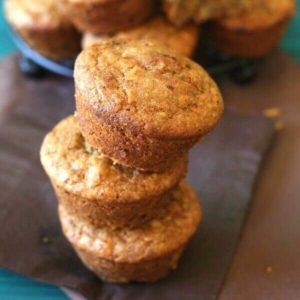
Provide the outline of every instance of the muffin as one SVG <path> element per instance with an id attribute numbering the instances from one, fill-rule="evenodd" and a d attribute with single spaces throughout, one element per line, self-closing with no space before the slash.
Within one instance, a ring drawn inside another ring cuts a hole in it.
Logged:
<path id="1" fill-rule="evenodd" d="M 210 22 L 207 26 L 207 32 L 215 48 L 220 51 L 237 57 L 250 58 L 258 58 L 266 55 L 277 45 L 285 30 L 291 17 L 295 14 L 295 4 L 294 0 L 253 0 L 254 5 L 252 9 L 237 16 L 224 18 Z"/>
<path id="2" fill-rule="evenodd" d="M 5 0 L 5 11 L 8 21 L 17 33 L 35 50 L 42 55 L 55 60 L 59 60 L 71 58 L 80 51 L 80 43 L 81 37 L 79 33 L 68 19 L 62 13 L 57 6 L 57 1 L 53 0 Z"/>
<path id="3" fill-rule="evenodd" d="M 80 31 L 86 31 L 97 34 L 111 34 L 129 29 L 139 25 L 146 21 L 152 14 L 154 9 L 154 0 L 88 0 L 90 1 L 82 0 L 58 0 L 62 9 L 63 9 Z"/>
<path id="4" fill-rule="evenodd" d="M 167 47 L 167 48 L 172 49 L 175 53 L 191 57 L 193 56 L 195 49 L 197 45 L 199 33 L 199 28 L 195 25 L 188 25 L 178 28 L 169 23 L 164 17 L 157 17 L 143 25 L 128 31 L 118 33 L 114 37 L 121 39 L 127 40 L 134 39 L 144 39 L 151 40 L 155 42 L 161 43 Z M 84 49 L 91 45 L 98 42 L 108 39 L 113 36 L 95 35 L 91 33 L 86 33 L 83 35 L 82 46 Z"/>
<path id="5" fill-rule="evenodd" d="M 76 60 L 74 72 L 78 120 L 82 133 L 89 145 L 97 149 L 114 161 L 127 166 L 149 171 L 163 171 L 187 154 L 188 150 L 204 135 L 208 133 L 217 123 L 223 113 L 223 102 L 219 89 L 203 68 L 186 57 L 175 54 L 160 44 L 143 40 L 134 40 L 128 41 L 113 39 L 92 46 L 84 50 Z"/>
<path id="6" fill-rule="evenodd" d="M 94 227 L 107 226 L 116 228 L 125 226 L 131 228 L 142 225 L 159 213 L 170 197 L 169 193 L 185 175 L 187 166 L 187 159 L 183 158 L 171 167 L 160 174 L 150 173 L 145 173 L 113 164 L 111 160 L 105 158 L 96 150 L 89 147 L 84 141 L 75 117 L 69 116 L 58 124 L 45 138 L 41 150 L 41 162 L 53 185 L 59 201 L 69 213 Z"/>
<path id="7" fill-rule="evenodd" d="M 187 0 L 163 0 L 164 9 L 169 19 L 173 24 L 180 25 L 192 20 L 198 23 L 202 23 L 208 20 L 214 19 L 223 16 L 234 15 L 239 13 L 250 8 L 252 0 Z"/>
<path id="8" fill-rule="evenodd" d="M 165 212 L 160 218 L 156 218 L 142 227 L 135 229 L 122 228 L 118 230 L 106 228 L 98 228 L 94 227 L 66 211 L 62 204 L 59 209 L 60 218 L 65 236 L 71 243 L 84 264 L 93 272 L 103 280 L 122 283 L 129 282 L 153 282 L 165 276 L 172 270 L 176 268 L 179 259 L 184 249 L 194 234 L 197 228 L 201 218 L 201 212 L 199 203 L 196 196 L 190 187 L 183 183 L 172 194 L 173 198 L 165 208 Z"/>

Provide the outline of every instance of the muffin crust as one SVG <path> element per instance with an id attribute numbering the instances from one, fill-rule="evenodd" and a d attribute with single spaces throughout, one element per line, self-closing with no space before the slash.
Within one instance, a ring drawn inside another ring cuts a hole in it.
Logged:
<path id="1" fill-rule="evenodd" d="M 75 117 L 71 116 L 63 120 L 46 136 L 41 149 L 41 161 L 47 174 L 52 182 L 59 200 L 69 212 L 90 223 L 94 226 L 100 226 L 107 225 L 113 227 L 136 227 L 146 222 L 159 212 L 169 198 L 169 193 L 185 175 L 187 166 L 187 158 L 181 159 L 170 168 L 159 174 L 149 172 L 145 173 L 117 165 L 86 144 L 81 133 Z"/>
<path id="2" fill-rule="evenodd" d="M 254 0 L 187 0 L 163 0 L 164 6 L 165 11 L 170 21 L 177 25 L 181 25 L 188 22 L 192 20 L 198 23 L 202 23 L 208 20 L 219 18 L 223 16 L 235 15 L 240 13 L 251 8 L 252 2 Z"/>
<path id="3" fill-rule="evenodd" d="M 116 161 L 128 166 L 155 171 L 162 170 L 172 162 L 185 154 L 192 145 L 215 126 L 223 113 L 223 103 L 221 95 L 215 83 L 201 67 L 187 58 L 175 54 L 161 45 L 156 43 L 143 40 L 136 40 L 128 41 L 113 39 L 92 46 L 84 50 L 77 59 L 75 66 L 76 105 L 78 114 L 78 120 L 84 136 L 88 143 Z"/>
<path id="4" fill-rule="evenodd" d="M 178 54 L 187 56 L 192 57 L 194 53 L 198 40 L 199 32 L 199 28 L 195 25 L 187 25 L 180 28 L 176 27 L 170 23 L 163 17 L 159 16 L 148 22 L 136 28 L 126 31 L 118 33 L 112 37 L 120 39 L 128 40 L 141 39 L 149 40 L 160 43 L 173 51 Z M 86 33 L 83 35 L 82 46 L 84 49 L 96 43 L 101 42 L 108 39 L 113 36 L 95 35 L 91 33 Z"/>
<path id="5" fill-rule="evenodd" d="M 154 8 L 154 0 L 87 0 L 58 0 L 62 8 L 80 31 L 86 31 L 98 34 L 112 34 L 121 31 L 136 27 L 144 22 L 152 15 Z"/>
<path id="6" fill-rule="evenodd" d="M 295 12 L 295 4 L 294 0 L 252 0 L 252 9 L 237 16 L 227 17 L 211 22 L 207 26 L 207 30 L 213 44 L 218 50 L 235 56 L 252 58 L 259 57 L 266 55 L 276 46 L 283 34 L 288 24 L 288 22 Z"/>
<path id="7" fill-rule="evenodd" d="M 165 211 L 161 217 L 155 219 L 141 227 L 136 229 L 129 229 L 123 228 L 118 230 L 114 230 L 106 228 L 96 228 L 67 213 L 63 206 L 60 206 L 59 212 L 64 234 L 74 247 L 86 266 L 102 278 L 109 281 L 119 282 L 140 281 L 155 281 L 167 275 L 170 271 L 176 267 L 179 258 L 184 248 L 195 232 L 201 219 L 201 212 L 199 203 L 193 191 L 186 183 L 182 182 L 179 187 L 173 193 L 173 200 L 165 207 Z"/>
<path id="8" fill-rule="evenodd" d="M 5 0 L 5 11 L 7 19 L 12 26 L 31 47 L 41 54 L 52 59 L 57 60 L 71 58 L 80 51 L 80 35 L 79 33 L 68 19 L 59 9 L 55 0 Z"/>

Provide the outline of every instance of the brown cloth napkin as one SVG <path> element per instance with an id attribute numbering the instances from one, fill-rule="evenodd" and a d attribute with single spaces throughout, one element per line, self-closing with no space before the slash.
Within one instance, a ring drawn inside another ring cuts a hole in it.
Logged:
<path id="1" fill-rule="evenodd" d="M 0 78 L 7 77 L 16 83 L 0 85 L 0 94 L 5 96 L 2 107 L 7 107 L 0 128 L 0 266 L 43 281 L 74 289 L 92 299 L 143 299 L 215 299 L 220 289 L 233 257 L 248 206 L 250 202 L 253 185 L 261 162 L 274 134 L 273 125 L 270 121 L 258 115 L 238 115 L 227 112 L 217 129 L 193 149 L 190 156 L 190 168 L 188 180 L 193 185 L 202 201 L 204 216 L 200 229 L 186 251 L 177 270 L 169 277 L 159 283 L 146 284 L 115 285 L 102 282 L 84 268 L 61 232 L 56 210 L 57 204 L 52 188 L 39 163 L 39 149 L 44 136 L 58 120 L 74 111 L 73 86 L 71 81 L 58 78 L 48 78 L 41 81 L 25 80 L 17 74 L 14 57 L 0 65 Z M 13 91 L 2 87 L 15 86 Z"/>

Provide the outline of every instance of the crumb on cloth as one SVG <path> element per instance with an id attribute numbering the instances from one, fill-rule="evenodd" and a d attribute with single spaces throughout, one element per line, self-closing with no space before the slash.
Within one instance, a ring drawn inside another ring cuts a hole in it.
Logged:
<path id="1" fill-rule="evenodd" d="M 266 117 L 275 121 L 274 126 L 276 131 L 278 131 L 282 130 L 285 126 L 285 125 L 282 119 L 281 118 L 282 113 L 280 109 L 281 108 L 275 107 L 270 107 L 263 110 L 262 114 Z"/>
<path id="2" fill-rule="evenodd" d="M 48 244 L 49 242 L 49 238 L 46 236 L 45 235 L 42 239 L 42 241 L 44 244 Z"/>
<path id="3" fill-rule="evenodd" d="M 281 116 L 281 110 L 277 107 L 271 107 L 269 108 L 265 108 L 267 109 L 263 110 L 263 115 L 267 117 L 268 118 L 277 118 Z"/>
<path id="4" fill-rule="evenodd" d="M 265 270 L 267 274 L 268 273 L 269 274 L 273 272 L 273 270 L 272 266 L 267 266 Z"/>

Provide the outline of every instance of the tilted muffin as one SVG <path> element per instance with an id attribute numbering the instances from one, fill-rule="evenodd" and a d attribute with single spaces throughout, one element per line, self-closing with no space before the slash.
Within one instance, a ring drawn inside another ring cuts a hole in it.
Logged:
<path id="1" fill-rule="evenodd" d="M 8 21 L 20 36 L 35 50 L 39 53 L 51 59 L 58 60 L 71 58 L 80 51 L 80 41 L 81 37 L 79 33 L 72 24 L 60 10 L 57 6 L 57 1 L 53 0 L 5 0 L 5 11 Z"/>
<path id="2" fill-rule="evenodd" d="M 152 15 L 154 8 L 154 0 L 75 0 L 58 0 L 62 9 L 63 9 L 79 30 L 91 32 L 97 34 L 110 34 L 132 28 L 141 24 L 147 20 Z"/>
<path id="3" fill-rule="evenodd" d="M 78 125 L 74 116 L 70 116 L 59 123 L 45 138 L 41 150 L 41 162 L 55 189 L 59 201 L 69 213 L 96 227 L 107 225 L 113 227 L 137 227 L 160 213 L 160 209 L 165 205 L 169 198 L 169 193 L 185 175 L 187 166 L 187 158 L 183 159 L 161 174 L 149 173 L 144 173 L 113 164 L 111 160 L 105 158 L 97 151 L 87 146 L 82 136 Z"/>
<path id="4" fill-rule="evenodd" d="M 277 45 L 285 30 L 291 17 L 295 14 L 295 0 L 253 0 L 254 5 L 252 9 L 237 16 L 224 18 L 211 22 L 207 26 L 207 32 L 214 46 L 220 51 L 237 57 L 254 58 L 265 56 Z"/>
<path id="5" fill-rule="evenodd" d="M 223 100 L 218 88 L 203 68 L 186 57 L 177 55 L 161 45 L 144 40 L 108 40 L 85 49 L 78 57 L 75 64 L 75 74 L 76 104 L 79 124 L 84 137 L 90 145 L 115 161 L 128 166 L 151 171 L 158 171 L 165 170 L 177 160 L 185 156 L 187 152 L 201 137 L 209 132 L 217 123 L 223 113 Z"/>
<path id="6" fill-rule="evenodd" d="M 114 37 L 121 39 L 127 40 L 134 39 L 144 39 L 151 40 L 155 42 L 161 43 L 176 53 L 190 57 L 192 57 L 194 53 L 195 49 L 197 45 L 199 34 L 199 28 L 195 25 L 186 25 L 180 28 L 176 27 L 170 23 L 163 17 L 158 17 L 136 28 L 116 34 Z M 91 33 L 86 33 L 83 35 L 82 46 L 84 49 L 91 45 L 108 39 L 113 36 L 95 35 Z"/>
<path id="7" fill-rule="evenodd" d="M 194 234 L 197 228 L 201 218 L 201 211 L 198 199 L 190 187 L 183 183 L 173 193 L 173 198 L 165 208 L 163 216 L 155 219 L 141 227 L 136 229 L 131 229 L 124 228 L 117 230 L 112 230 L 108 228 L 96 228 L 86 223 L 82 220 L 71 214 L 66 211 L 63 206 L 59 206 L 60 218 L 65 236 L 73 246 L 84 264 L 92 271 L 101 278 L 108 281 L 119 282 L 132 282 L 130 281 L 152 282 L 164 277 L 171 271 L 176 268 L 179 259 L 184 249 Z"/>
<path id="8" fill-rule="evenodd" d="M 252 0 L 163 0 L 164 8 L 167 15 L 169 19 L 173 24 L 180 25 L 192 20 L 198 23 L 202 23 L 208 20 L 214 19 L 223 16 L 234 15 L 239 13 L 250 8 Z"/>

